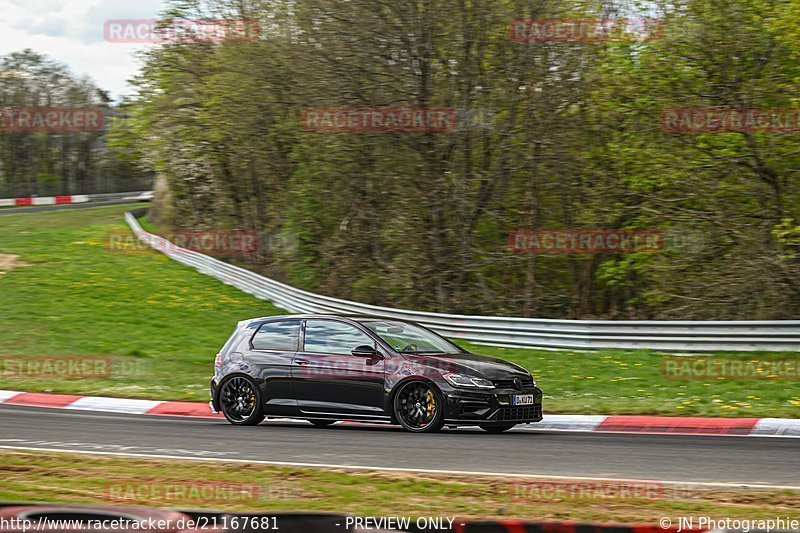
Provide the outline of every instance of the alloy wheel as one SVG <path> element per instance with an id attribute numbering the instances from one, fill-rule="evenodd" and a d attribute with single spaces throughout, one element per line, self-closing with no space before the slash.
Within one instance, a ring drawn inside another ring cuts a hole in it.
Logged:
<path id="1" fill-rule="evenodd" d="M 220 396 L 220 401 L 223 413 L 231 423 L 245 425 L 254 425 L 260 423 L 263 419 L 258 401 L 258 395 L 255 386 L 248 378 L 241 376 L 237 376 L 230 379 L 223 384 Z"/>
<path id="2" fill-rule="evenodd" d="M 444 420 L 441 403 L 437 391 L 428 383 L 421 381 L 412 381 L 404 384 L 395 396 L 394 409 L 397 420 L 406 430 L 417 432 L 429 432 L 436 431 L 442 427 Z"/>

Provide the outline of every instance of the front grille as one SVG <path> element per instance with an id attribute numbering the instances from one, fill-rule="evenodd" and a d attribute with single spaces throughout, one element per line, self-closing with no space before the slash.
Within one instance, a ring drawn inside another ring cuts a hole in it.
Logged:
<path id="1" fill-rule="evenodd" d="M 511 389 L 522 390 L 534 387 L 534 382 L 532 378 L 528 377 L 529 378 L 519 378 L 523 384 L 522 389 L 518 389 L 518 388 L 514 383 L 514 379 L 504 379 L 492 380 L 492 382 L 496 388 L 507 389 Z"/>
<path id="2" fill-rule="evenodd" d="M 542 417 L 542 408 L 541 404 L 535 404 L 533 405 L 506 407 L 502 407 L 492 416 L 492 420 L 501 421 L 520 421 L 538 419 Z"/>

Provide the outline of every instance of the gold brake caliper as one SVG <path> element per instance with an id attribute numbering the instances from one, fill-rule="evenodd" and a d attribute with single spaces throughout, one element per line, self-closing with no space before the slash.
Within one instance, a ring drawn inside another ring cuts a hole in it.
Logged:
<path id="1" fill-rule="evenodd" d="M 428 415 L 428 419 L 432 419 L 435 414 L 436 406 L 434 394 L 431 390 L 428 390 L 426 397 L 426 414 Z"/>

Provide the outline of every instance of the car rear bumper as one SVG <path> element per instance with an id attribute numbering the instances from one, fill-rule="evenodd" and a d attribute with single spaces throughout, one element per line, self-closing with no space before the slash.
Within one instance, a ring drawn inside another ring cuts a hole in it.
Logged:
<path id="1" fill-rule="evenodd" d="M 209 393 L 210 391 L 210 398 L 209 405 L 211 409 L 212 413 L 216 414 L 220 411 L 220 407 L 217 395 L 218 383 L 216 376 L 211 379 Z"/>

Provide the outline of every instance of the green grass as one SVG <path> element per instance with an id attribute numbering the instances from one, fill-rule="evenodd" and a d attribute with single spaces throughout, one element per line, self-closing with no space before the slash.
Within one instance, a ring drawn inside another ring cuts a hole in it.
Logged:
<path id="1" fill-rule="evenodd" d="M 327 511 L 368 516 L 436 516 L 493 518 L 508 517 L 535 520 L 571 520 L 600 522 L 657 523 L 661 517 L 696 516 L 739 519 L 800 518 L 800 493 L 783 490 L 737 490 L 705 489 L 624 482 L 566 484 L 562 481 L 520 480 L 512 476 L 496 477 L 394 473 L 268 466 L 255 464 L 215 462 L 213 466 L 191 461 L 169 461 L 128 457 L 123 458 L 69 453 L 0 451 L 0 501 L 25 501 L 162 506 L 174 508 L 263 511 Z M 201 491 L 205 488 L 211 496 L 202 497 Z"/>
<path id="2" fill-rule="evenodd" d="M 114 206 L 94 209 L 54 211 L 33 214 L 5 215 L 0 221 L 0 253 L 19 255 L 29 266 L 15 268 L 0 277 L 0 356 L 89 357 L 110 356 L 134 369 L 128 377 L 87 379 L 21 379 L 17 376 L 0 381 L 1 388 L 16 390 L 112 395 L 122 397 L 207 400 L 207 384 L 211 375 L 214 356 L 241 319 L 280 313 L 275 306 L 234 289 L 154 252 L 126 253 L 109 250 L 104 240 L 107 232 L 125 230 L 122 214 L 131 206 Z"/>
<path id="3" fill-rule="evenodd" d="M 0 365 L 7 361 L 17 364 L 20 357 L 112 357 L 112 374 L 93 378 L 46 377 L 42 378 L 1 375 L 9 367 L 0 367 L 0 389 L 181 400 L 205 401 L 213 358 L 240 319 L 281 313 L 276 307 L 179 264 L 155 252 L 125 253 L 109 250 L 103 239 L 109 231 L 127 230 L 121 215 L 131 206 L 110 207 L 5 215 L 0 220 L 0 254 L 14 254 L 29 265 L 15 268 L 0 277 Z M 742 380 L 676 381 L 663 378 L 659 369 L 665 354 L 647 351 L 633 352 L 610 350 L 589 353 L 498 348 L 459 343 L 473 351 L 514 361 L 531 370 L 545 392 L 545 411 L 550 413 L 657 414 L 678 416 L 775 417 L 800 418 L 800 396 L 796 380 Z M 729 357 L 764 359 L 764 354 L 725 355 Z M 768 357 L 798 357 L 795 353 Z"/>

